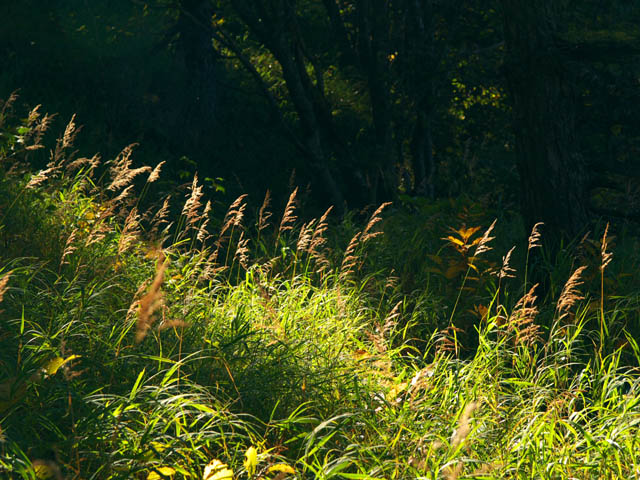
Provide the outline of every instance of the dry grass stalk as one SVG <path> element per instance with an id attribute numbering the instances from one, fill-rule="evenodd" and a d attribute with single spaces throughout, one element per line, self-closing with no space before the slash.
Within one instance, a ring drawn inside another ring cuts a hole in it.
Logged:
<path id="1" fill-rule="evenodd" d="M 294 224 L 297 219 L 295 212 L 297 202 L 297 198 L 298 188 L 296 187 L 290 195 L 284 211 L 284 213 L 280 223 L 279 230 L 279 236 L 286 231 L 293 229 Z"/>
<path id="2" fill-rule="evenodd" d="M 158 331 L 162 331 L 171 328 L 179 328 L 177 327 L 183 328 L 187 326 L 188 325 L 185 321 L 176 319 L 172 319 L 170 320 L 163 320 L 158 326 Z"/>
<path id="3" fill-rule="evenodd" d="M 490 241 L 491 241 L 496 237 L 491 237 L 490 235 L 496 224 L 497 220 L 494 220 L 490 227 L 486 230 L 484 234 L 478 243 L 474 255 L 476 257 L 486 252 L 491 250 L 493 248 L 488 245 Z"/>
<path id="4" fill-rule="evenodd" d="M 138 319 L 136 325 L 136 342 L 141 342 L 146 336 L 154 321 L 153 315 L 158 308 L 162 305 L 163 298 L 161 288 L 164 281 L 164 276 L 168 263 L 163 252 L 159 250 L 156 266 L 156 270 L 154 278 L 147 292 L 138 302 Z"/>
<path id="5" fill-rule="evenodd" d="M 473 401 L 466 405 L 458 421 L 458 425 L 451 438 L 451 447 L 456 448 L 464 442 L 471 430 L 472 413 L 479 407 L 480 403 L 475 401 Z"/>
<path id="6" fill-rule="evenodd" d="M 111 183 L 107 188 L 108 191 L 113 191 L 130 186 L 131 183 L 135 177 L 143 173 L 152 171 L 149 166 L 145 166 L 131 169 L 132 162 L 131 157 L 134 147 L 138 144 L 131 144 L 124 148 L 116 158 L 114 163 L 114 167 L 111 168 L 111 175 L 113 179 Z"/>
<path id="7" fill-rule="evenodd" d="M 30 113 L 28 117 L 27 123 L 31 130 L 28 134 L 28 141 L 31 143 L 25 147 L 26 150 L 31 151 L 44 148 L 41 142 L 44 135 L 48 130 L 55 116 L 53 115 L 45 114 L 41 119 L 38 110 L 41 105 L 37 105 Z"/>
<path id="8" fill-rule="evenodd" d="M 539 284 L 535 284 L 517 303 L 508 321 L 508 330 L 515 331 L 515 344 L 518 345 L 530 346 L 539 340 L 540 327 L 534 323 L 536 317 L 539 311 L 535 304 L 537 297 L 534 293 Z"/>
<path id="9" fill-rule="evenodd" d="M 18 98 L 18 95 L 17 91 L 13 91 L 7 99 L 7 100 L 3 102 L 0 99 L 0 103 L 2 106 L 0 109 L 0 128 L 4 126 L 7 111 L 9 111 Z M 40 107 L 38 106 L 33 110 L 36 111 Z M 31 116 L 28 117 L 31 118 Z"/>
<path id="10" fill-rule="evenodd" d="M 130 185 L 125 188 L 122 191 L 119 195 L 111 200 L 111 204 L 114 206 L 118 205 L 125 202 L 131 195 L 133 191 L 134 187 L 133 185 Z"/>
<path id="11" fill-rule="evenodd" d="M 203 221 L 200 226 L 198 230 L 197 236 L 197 240 L 203 244 L 209 239 L 212 238 L 207 229 L 209 221 L 210 220 L 209 215 L 212 209 L 212 204 L 210 200 L 208 200 L 205 206 L 205 208 L 202 214 Z"/>
<path id="12" fill-rule="evenodd" d="M 498 278 L 501 280 L 505 278 L 514 278 L 515 269 L 511 268 L 509 263 L 513 252 L 516 249 L 514 245 L 503 258 L 502 266 L 498 274 Z"/>
<path id="13" fill-rule="evenodd" d="M 375 333 L 370 337 L 376 349 L 380 353 L 385 353 L 388 349 L 387 340 L 392 331 L 394 330 L 397 325 L 397 318 L 401 315 L 400 308 L 404 302 L 399 300 L 386 317 L 382 325 L 377 325 Z"/>
<path id="14" fill-rule="evenodd" d="M 528 249 L 529 251 L 535 248 L 541 248 L 541 235 L 538 229 L 545 223 L 541 222 L 537 222 L 533 227 L 530 235 L 528 241 Z"/>
<path id="15" fill-rule="evenodd" d="M 168 195 L 163 202 L 162 206 L 156 213 L 151 220 L 152 226 L 150 234 L 153 237 L 157 236 L 158 233 L 163 226 L 169 223 L 167 219 L 169 214 L 170 208 L 170 200 L 172 196 Z"/>
<path id="16" fill-rule="evenodd" d="M 100 163 L 101 159 L 100 154 L 96 154 L 90 158 L 83 157 L 72 161 L 68 163 L 66 167 L 66 172 L 72 172 L 81 168 L 88 165 L 88 170 L 90 174 Z"/>
<path id="17" fill-rule="evenodd" d="M 465 441 L 471 430 L 472 413 L 479 407 L 480 403 L 475 401 L 473 401 L 466 405 L 458 421 L 458 425 L 453 434 L 451 440 L 451 448 L 456 449 Z M 457 462 L 455 466 L 448 467 L 444 472 L 444 477 L 448 480 L 456 480 L 462 472 L 463 466 L 463 462 Z"/>
<path id="18" fill-rule="evenodd" d="M 353 237 L 347 247 L 344 254 L 343 259 L 341 266 L 341 276 L 346 276 L 350 274 L 354 271 L 356 267 L 358 262 L 358 258 L 355 253 L 356 249 L 360 242 L 361 236 L 361 232 L 357 232 Z"/>
<path id="19" fill-rule="evenodd" d="M 242 227 L 242 221 L 244 217 L 244 212 L 246 208 L 246 204 L 244 201 L 247 195 L 243 194 L 236 199 L 230 206 L 225 215 L 224 221 L 216 243 L 216 248 L 209 260 L 212 264 L 217 264 L 220 252 L 225 242 L 233 237 L 233 230 L 237 227 Z M 230 235 L 227 238 L 226 234 L 230 229 L 231 231 Z"/>
<path id="20" fill-rule="evenodd" d="M 203 187 L 198 184 L 198 177 L 195 173 L 190 190 L 190 193 L 183 207 L 181 214 L 185 216 L 188 228 L 199 221 L 201 217 L 198 213 L 199 208 L 202 206 L 201 201 L 203 194 Z"/>
<path id="21" fill-rule="evenodd" d="M 159 179 L 162 167 L 166 162 L 167 161 L 161 161 L 161 162 L 156 165 L 156 166 L 150 174 L 148 178 L 147 183 L 152 183 L 158 180 Z"/>
<path id="22" fill-rule="evenodd" d="M 117 255 L 119 256 L 127 251 L 140 236 L 139 216 L 137 212 L 137 208 L 134 207 L 127 216 L 123 228 L 119 238 Z"/>
<path id="23" fill-rule="evenodd" d="M 59 266 L 60 268 L 64 265 L 68 263 L 66 259 L 78 249 L 74 244 L 75 240 L 76 240 L 78 231 L 75 227 L 69 236 L 66 241 L 65 246 L 61 258 Z"/>
<path id="24" fill-rule="evenodd" d="M 249 239 L 244 237 L 244 232 L 241 232 L 241 234 L 237 244 L 236 251 L 234 255 L 234 259 L 238 261 L 239 265 L 246 270 L 248 269 L 248 252 L 249 254 L 248 243 Z"/>
<path id="25" fill-rule="evenodd" d="M 311 221 L 303 224 L 300 230 L 296 247 L 296 253 L 301 254 L 308 251 L 313 237 L 314 230 L 315 220 L 311 220 Z"/>
<path id="26" fill-rule="evenodd" d="M 607 237 L 609 228 L 609 223 L 607 223 L 601 242 L 601 260 L 600 271 L 603 272 L 612 260 L 612 253 L 606 251 L 609 246 L 608 239 Z"/>
<path id="27" fill-rule="evenodd" d="M 562 319 L 568 315 L 569 311 L 576 303 L 584 298 L 578 289 L 583 282 L 581 276 L 584 271 L 587 267 L 582 265 L 581 267 L 577 268 L 566 283 L 558 300 L 556 308 L 556 311 L 558 315 L 558 319 Z"/>
<path id="28" fill-rule="evenodd" d="M 8 271 L 0 280 L 0 302 L 4 301 L 3 300 L 4 295 L 8 289 L 8 283 L 10 278 L 12 274 L 12 271 Z"/>
<path id="29" fill-rule="evenodd" d="M 388 206 L 391 205 L 391 202 L 385 202 L 378 207 L 373 213 L 363 232 L 362 237 L 362 241 L 363 243 L 382 234 L 379 230 L 377 233 L 372 231 L 377 224 L 382 221 L 381 215 L 382 211 Z"/>
<path id="30" fill-rule="evenodd" d="M 268 209 L 270 205 L 271 199 L 271 195 L 270 190 L 267 190 L 261 207 L 259 211 L 258 220 L 258 231 L 262 231 L 263 229 L 267 228 L 269 219 L 271 218 L 272 214 Z"/>
<path id="31" fill-rule="evenodd" d="M 72 146 L 79 131 L 76 125 L 75 121 L 76 115 L 74 114 L 71 118 L 65 129 L 62 139 L 61 146 L 63 150 Z"/>

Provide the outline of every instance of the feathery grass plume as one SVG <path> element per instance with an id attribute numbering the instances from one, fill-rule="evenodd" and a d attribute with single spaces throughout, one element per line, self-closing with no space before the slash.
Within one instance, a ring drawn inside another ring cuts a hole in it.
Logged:
<path id="1" fill-rule="evenodd" d="M 401 300 L 395 305 L 386 317 L 382 324 L 376 324 L 375 333 L 370 336 L 370 338 L 376 349 L 380 353 L 385 353 L 388 349 L 388 344 L 387 340 L 390 334 L 395 328 L 397 325 L 397 319 L 400 315 L 400 308 L 404 302 Z"/>
<path id="2" fill-rule="evenodd" d="M 344 254 L 343 259 L 340 270 L 340 275 L 344 277 L 348 276 L 354 271 L 356 267 L 358 262 L 358 258 L 355 253 L 356 249 L 360 242 L 361 236 L 361 232 L 357 232 L 352 238 L 347 247 Z"/>
<path id="3" fill-rule="evenodd" d="M 73 143 L 79 130 L 76 126 L 75 121 L 75 113 L 65 128 L 65 131 L 62 137 L 57 139 L 55 148 L 51 153 L 51 159 L 50 164 L 57 165 L 60 169 L 65 160 L 65 150 L 73 146 Z M 70 161 L 73 153 L 68 156 L 67 161 Z"/>
<path id="4" fill-rule="evenodd" d="M 249 250 L 248 246 L 249 238 L 244 238 L 244 232 L 241 232 L 240 237 L 238 240 L 234 256 L 234 260 L 237 260 L 239 264 L 244 270 L 248 270 L 248 256 Z"/>
<path id="5" fill-rule="evenodd" d="M 316 224 L 310 241 L 308 247 L 309 258 L 315 260 L 315 272 L 321 274 L 330 267 L 330 263 L 322 248 L 326 243 L 326 237 L 325 235 L 328 229 L 328 217 L 334 206 L 330 206 L 324 213 Z"/>
<path id="6" fill-rule="evenodd" d="M 268 222 L 272 215 L 272 212 L 268 210 L 270 206 L 271 200 L 271 195 L 270 190 L 267 190 L 263 201 L 262 205 L 259 210 L 258 221 L 258 231 L 262 231 L 264 229 L 268 227 Z"/>
<path id="7" fill-rule="evenodd" d="M 25 150 L 31 151 L 44 148 L 41 142 L 44 135 L 48 130 L 56 114 L 45 114 L 41 119 L 39 111 L 40 105 L 38 105 L 28 114 L 27 124 L 30 130 L 26 136 L 25 143 L 30 142 L 26 147 L 25 145 Z"/>
<path id="8" fill-rule="evenodd" d="M 151 221 L 152 227 L 150 233 L 151 237 L 156 237 L 163 225 L 167 225 L 169 222 L 167 219 L 169 214 L 171 194 L 164 199 L 162 207 L 156 212 Z"/>
<path id="9" fill-rule="evenodd" d="M 284 211 L 284 213 L 279 226 L 278 236 L 278 240 L 281 234 L 288 230 L 292 230 L 297 217 L 295 214 L 297 199 L 298 188 L 296 187 L 290 195 Z"/>
<path id="10" fill-rule="evenodd" d="M 223 225 L 219 233 L 215 244 L 216 248 L 212 255 L 209 257 L 209 262 L 215 265 L 218 261 L 220 252 L 225 242 L 233 237 L 233 233 L 236 227 L 242 227 L 242 220 L 244 216 L 244 211 L 246 207 L 246 203 L 244 201 L 248 194 L 242 194 L 230 205 L 226 213 L 223 221 Z M 228 253 L 225 262 L 225 266 L 228 259 Z M 230 230 L 230 235 L 226 235 Z"/>
<path id="11" fill-rule="evenodd" d="M 382 234 L 382 231 L 372 232 L 373 228 L 382 220 L 381 216 L 380 216 L 382 212 L 387 206 L 391 205 L 391 202 L 385 202 L 378 207 L 373 213 L 362 234 L 362 244 Z"/>
<path id="12" fill-rule="evenodd" d="M 212 209 L 212 204 L 210 200 L 208 200 L 203 211 L 202 216 L 203 220 L 200 226 L 196 237 L 199 242 L 203 245 L 211 236 L 207 229 L 209 221 L 210 220 L 209 215 Z"/>
<path id="13" fill-rule="evenodd" d="M 184 320 L 172 319 L 170 320 L 164 320 L 159 324 L 157 329 L 158 331 L 162 331 L 170 328 L 185 327 L 189 325 Z"/>
<path id="14" fill-rule="evenodd" d="M 10 94 L 6 101 L 0 100 L 0 105 L 2 105 L 0 109 L 0 128 L 4 126 L 7 111 L 11 109 L 11 108 L 18 98 L 18 91 L 16 90 Z M 36 112 L 39 106 L 33 109 Z M 28 117 L 31 118 L 31 115 Z"/>
<path id="15" fill-rule="evenodd" d="M 609 228 L 609 223 L 607 223 L 601 242 L 601 263 L 599 268 L 600 270 L 600 323 L 600 342 L 599 351 L 601 352 L 603 346 L 605 333 L 608 330 L 605 323 L 604 306 L 604 272 L 606 268 L 612 260 L 612 253 L 607 251 L 608 246 L 609 246 L 607 237 Z"/>
<path id="16" fill-rule="evenodd" d="M 312 240 L 314 231 L 315 220 L 311 220 L 310 222 L 304 223 L 300 229 L 298 240 L 296 244 L 296 252 L 301 255 L 308 250 Z"/>
<path id="17" fill-rule="evenodd" d="M 158 253 L 155 276 L 146 294 L 138 301 L 138 319 L 136 325 L 136 342 L 141 342 L 146 336 L 154 321 L 153 315 L 158 308 L 162 305 L 163 298 L 161 288 L 164 281 L 164 275 L 169 262 L 161 250 Z"/>
<path id="18" fill-rule="evenodd" d="M 115 207 L 116 206 L 122 204 L 120 203 L 125 203 L 126 200 L 130 198 L 131 194 L 133 193 L 134 187 L 133 185 L 128 185 L 127 187 L 123 189 L 119 195 L 112 199 L 110 203 Z M 130 204 L 130 202 L 126 203 Z"/>
<path id="19" fill-rule="evenodd" d="M 499 270 L 498 275 L 499 280 L 506 278 L 514 278 L 515 269 L 512 268 L 509 263 L 511 258 L 511 256 L 516 247 L 514 245 L 507 253 L 502 259 L 503 260 L 501 269 Z"/>
<path id="20" fill-rule="evenodd" d="M 486 252 L 491 250 L 493 248 L 488 245 L 490 241 L 491 241 L 496 237 L 491 237 L 490 235 L 496 224 L 497 219 L 492 222 L 492 223 L 488 229 L 487 229 L 482 237 L 478 243 L 474 253 L 474 258 Z"/>
<path id="21" fill-rule="evenodd" d="M 106 207 L 99 209 L 96 215 L 95 221 L 92 226 L 92 228 L 85 242 L 85 247 L 100 241 L 105 238 L 106 234 L 113 230 L 113 228 L 109 222 L 115 211 L 115 205 L 113 202 L 109 202 Z"/>
<path id="22" fill-rule="evenodd" d="M 134 148 L 138 145 L 134 143 L 127 146 L 119 153 L 114 162 L 114 166 L 110 170 L 111 175 L 113 180 L 107 188 L 108 191 L 113 191 L 130 186 L 131 183 L 135 177 L 143 173 L 151 171 L 151 167 L 147 166 L 131 169 L 132 161 L 131 156 Z"/>
<path id="23" fill-rule="evenodd" d="M 166 162 L 167 161 L 161 161 L 161 162 L 156 165 L 156 166 L 151 172 L 147 180 L 147 183 L 152 183 L 158 180 L 159 179 L 162 167 Z"/>
<path id="24" fill-rule="evenodd" d="M 464 442 L 471 430 L 472 413 L 480 406 L 480 402 L 473 401 L 466 405 L 458 421 L 458 424 L 451 438 L 451 447 L 456 448 Z"/>
<path id="25" fill-rule="evenodd" d="M 68 263 L 66 259 L 72 254 L 77 250 L 77 246 L 74 245 L 75 239 L 76 241 L 78 231 L 77 228 L 74 228 L 71 233 L 66 240 L 64 249 L 60 261 L 59 268 Z"/>
<path id="26" fill-rule="evenodd" d="M 90 177 L 94 169 L 100 164 L 101 158 L 99 154 L 95 154 L 92 158 L 83 157 L 79 158 L 67 163 L 66 168 L 66 172 L 69 173 L 88 165 L 88 172 Z"/>
<path id="27" fill-rule="evenodd" d="M 581 276 L 584 271 L 587 267 L 585 266 L 581 266 L 575 270 L 565 285 L 559 298 L 556 307 L 556 312 L 558 316 L 558 320 L 561 320 L 567 316 L 570 310 L 576 303 L 584 298 L 578 288 L 583 283 Z"/>
<path id="28" fill-rule="evenodd" d="M 117 255 L 119 256 L 127 251 L 139 237 L 140 233 L 139 216 L 136 207 L 133 207 L 126 218 L 123 229 L 119 237 Z"/>
<path id="29" fill-rule="evenodd" d="M 473 401 L 466 405 L 458 421 L 458 424 L 451 438 L 451 448 L 456 449 L 464 442 L 471 430 L 471 421 L 473 412 L 479 407 L 479 402 Z M 447 467 L 444 471 L 444 478 L 448 480 L 456 480 L 462 472 L 464 463 L 460 461 L 453 466 Z"/>
<path id="30" fill-rule="evenodd" d="M 181 213 L 186 219 L 187 228 L 184 230 L 189 230 L 187 229 L 202 218 L 198 213 L 199 208 L 202 206 L 201 201 L 203 194 L 203 187 L 198 184 L 198 178 L 197 173 L 194 176 L 190 191 Z"/>
<path id="31" fill-rule="evenodd" d="M 12 271 L 8 271 L 0 280 L 0 302 L 4 301 L 3 300 L 4 295 L 8 289 L 8 283 L 10 278 L 12 274 Z"/>
<path id="32" fill-rule="evenodd" d="M 528 249 L 529 251 L 535 248 L 541 248 L 541 235 L 538 229 L 545 223 L 541 222 L 537 222 L 533 227 L 528 240 Z"/>
<path id="33" fill-rule="evenodd" d="M 62 139 L 61 145 L 63 150 L 72 146 L 79 131 L 79 127 L 78 129 L 75 122 L 76 115 L 73 114 L 70 120 L 65 129 Z"/>
<path id="34" fill-rule="evenodd" d="M 607 236 L 609 228 L 609 223 L 607 223 L 601 242 L 601 260 L 600 271 L 604 273 L 604 271 L 611 261 L 612 257 L 612 253 L 606 251 L 609 245 Z"/>
<path id="35" fill-rule="evenodd" d="M 534 323 L 536 317 L 539 312 L 538 308 L 535 304 L 537 297 L 534 293 L 539 284 L 535 284 L 516 304 L 508 320 L 508 330 L 515 331 L 515 344 L 518 345 L 530 346 L 539 340 L 540 327 Z"/>

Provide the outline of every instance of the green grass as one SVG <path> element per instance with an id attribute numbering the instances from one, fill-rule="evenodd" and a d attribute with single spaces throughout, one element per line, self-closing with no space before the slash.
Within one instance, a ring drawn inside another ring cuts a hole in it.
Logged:
<path id="1" fill-rule="evenodd" d="M 142 212 L 139 207 L 153 202 L 154 185 L 119 159 L 100 165 L 76 163 L 70 138 L 59 140 L 46 178 L 36 185 L 26 164 L 39 119 L 11 127 L 3 114 L 0 179 L 0 310 L 0 473 L 7 478 L 129 479 L 178 478 L 233 478 L 460 479 L 640 478 L 640 392 L 638 330 L 637 256 L 633 236 L 623 236 L 611 266 L 600 270 L 604 243 L 597 239 L 566 250 L 545 266 L 553 275 L 545 298 L 517 303 L 532 282 L 488 273 L 500 269 L 508 228 L 497 226 L 492 251 L 477 255 L 478 242 L 492 220 L 453 203 L 419 219 L 396 209 L 392 215 L 374 213 L 365 225 L 348 216 L 341 224 L 323 218 L 308 224 L 298 218 L 293 195 L 281 218 L 255 213 L 241 197 L 224 216 L 210 216 L 197 184 L 177 193 L 166 221 L 156 218 L 160 204 Z M 525 265 L 529 254 L 525 244 L 513 258 L 513 265 Z M 568 285 L 564 285 L 580 265 L 590 265 Z M 611 235 L 603 252 L 611 251 Z"/>

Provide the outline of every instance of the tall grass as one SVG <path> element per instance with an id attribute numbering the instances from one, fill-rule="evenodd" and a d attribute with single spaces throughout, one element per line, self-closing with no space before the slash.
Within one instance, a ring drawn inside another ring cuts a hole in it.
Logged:
<path id="1" fill-rule="evenodd" d="M 162 168 L 134 167 L 132 147 L 104 165 L 97 156 L 79 159 L 74 151 L 75 118 L 55 144 L 46 168 L 33 175 L 27 164 L 29 154 L 39 148 L 50 118 L 33 113 L 22 123 L 10 119 L 11 105 L 4 105 L 1 127 L 3 135 L 0 184 L 0 310 L 0 469 L 7 478 L 91 478 L 95 479 L 238 478 L 456 479 L 461 478 L 639 478 L 640 352 L 631 327 L 637 319 L 638 295 L 607 296 L 609 262 L 613 267 L 609 229 L 595 246 L 598 254 L 597 279 L 572 256 L 572 270 L 556 298 L 541 298 L 530 283 L 527 253 L 522 286 L 516 285 L 513 250 L 504 252 L 501 266 L 481 255 L 489 250 L 492 228 L 457 228 L 444 240 L 449 249 L 433 253 L 440 262 L 420 290 L 404 292 L 402 274 L 380 273 L 385 256 L 376 257 L 390 237 L 381 235 L 381 226 L 394 222 L 380 206 L 362 225 L 348 219 L 342 225 L 330 219 L 330 210 L 317 220 L 301 218 L 294 190 L 277 218 L 268 195 L 254 217 L 249 199 L 243 195 L 231 204 L 226 214 L 215 217 L 196 176 L 187 190 L 162 199 L 149 211 L 143 210 Z M 462 343 L 475 328 L 474 349 Z M 540 238 L 532 235 L 527 251 L 540 245 Z M 483 305 L 469 305 L 484 295 Z"/>

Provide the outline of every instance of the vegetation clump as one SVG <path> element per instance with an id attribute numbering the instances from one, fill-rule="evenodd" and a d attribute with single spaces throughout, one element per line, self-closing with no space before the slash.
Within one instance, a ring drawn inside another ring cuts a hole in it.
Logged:
<path id="1" fill-rule="evenodd" d="M 416 248 L 402 244 L 403 212 L 387 217 L 388 204 L 373 211 L 362 226 L 352 215 L 337 224 L 328 211 L 316 220 L 300 217 L 295 189 L 277 221 L 268 194 L 255 216 L 243 194 L 220 216 L 205 197 L 197 175 L 180 196 L 153 201 L 161 167 L 134 167 L 131 146 L 111 161 L 78 157 L 72 145 L 78 129 L 73 118 L 51 151 L 48 166 L 36 174 L 27 167 L 28 156 L 40 149 L 51 118 L 35 109 L 21 123 L 9 117 L 11 99 L 0 114 L 0 242 L 0 470 L 7 478 L 179 479 L 281 479 L 640 478 L 638 427 L 640 423 L 640 349 L 632 334 L 638 326 L 638 291 L 628 287 L 622 295 L 609 295 L 608 267 L 615 262 L 608 226 L 600 240 L 583 239 L 581 251 L 594 255 L 558 257 L 555 272 L 570 272 L 564 284 L 555 273 L 545 289 L 533 283 L 528 254 L 544 247 L 536 224 L 522 259 L 506 249 L 501 264 L 488 254 L 498 251 L 499 222 L 483 228 L 464 225 L 420 239 L 439 246 L 414 269 L 394 256 Z M 516 278 L 516 261 L 524 265 L 524 277 Z"/>

